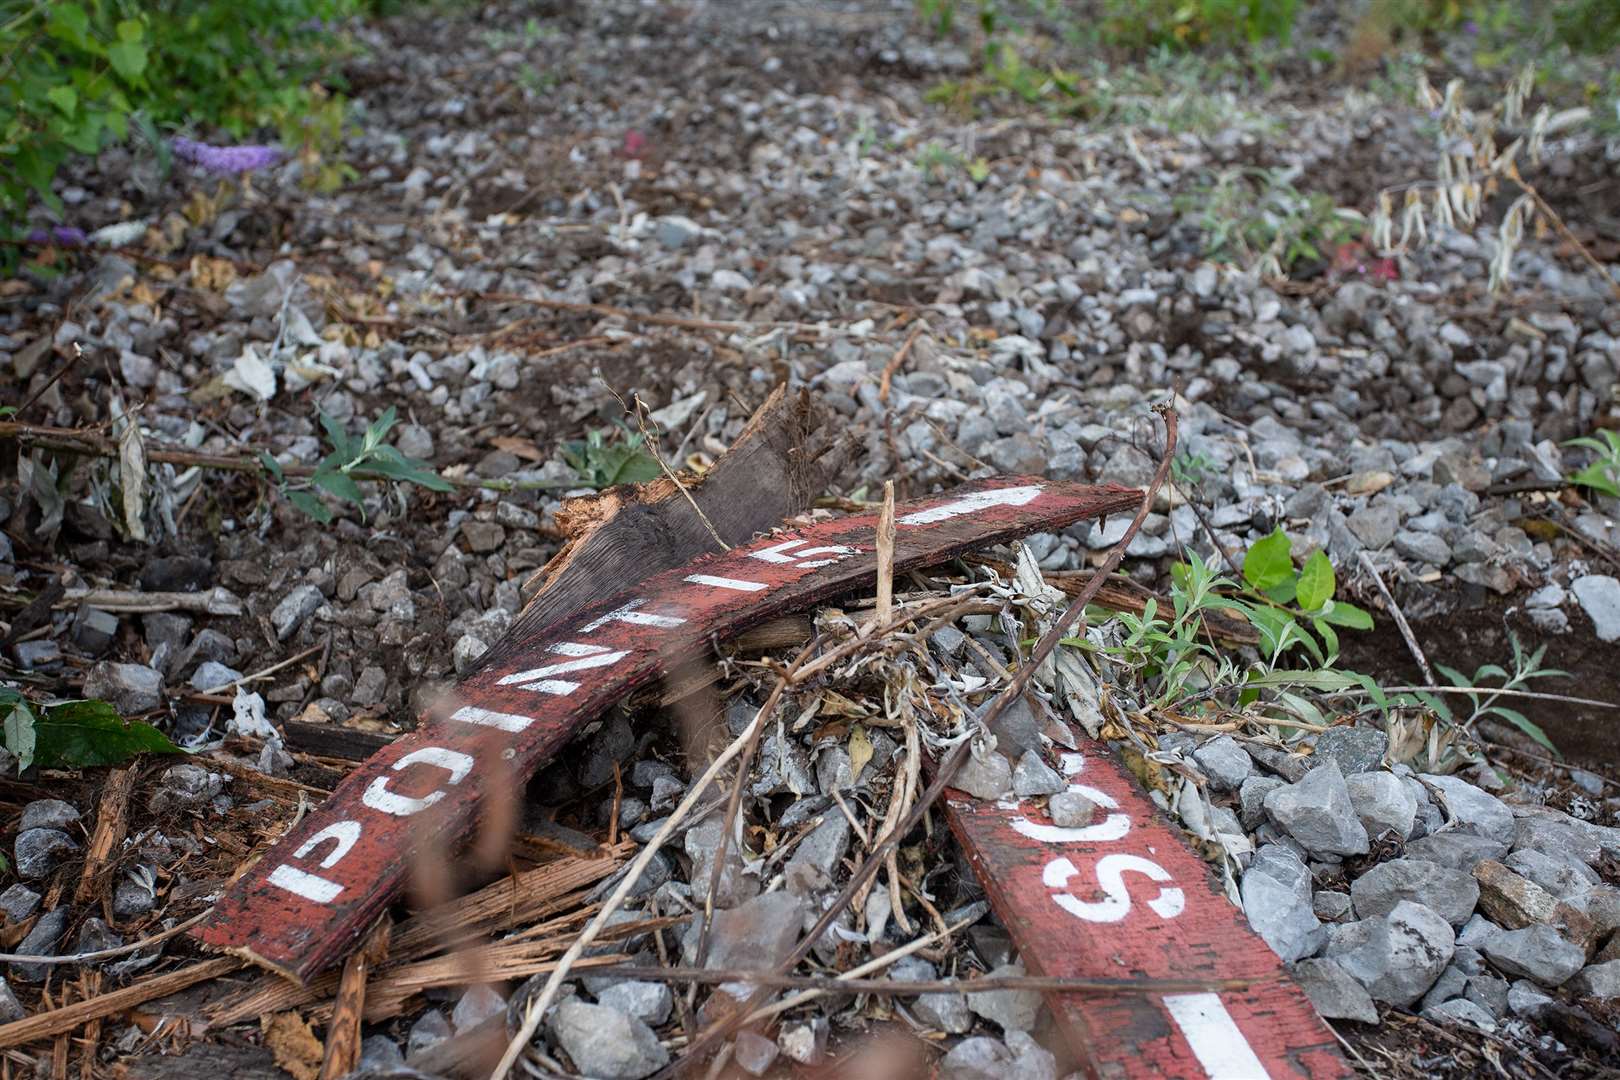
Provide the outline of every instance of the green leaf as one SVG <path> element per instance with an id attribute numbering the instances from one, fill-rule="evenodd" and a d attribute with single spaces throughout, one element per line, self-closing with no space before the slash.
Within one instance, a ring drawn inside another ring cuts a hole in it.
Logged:
<path id="1" fill-rule="evenodd" d="M 322 411 L 319 415 L 319 421 L 334 449 L 333 456 L 339 464 L 346 464 L 353 460 L 359 449 L 353 445 L 342 423 Z"/>
<path id="2" fill-rule="evenodd" d="M 316 472 L 311 479 L 314 485 L 354 504 L 363 506 L 364 496 L 355 481 L 347 474 L 340 471 Z"/>
<path id="3" fill-rule="evenodd" d="M 1444 675 L 1450 681 L 1452 685 L 1461 688 L 1472 688 L 1474 683 L 1458 670 L 1444 664 L 1436 662 L 1432 666 Z"/>
<path id="4" fill-rule="evenodd" d="M 71 117 L 77 109 L 78 97 L 76 90 L 71 85 L 60 85 L 51 88 L 46 94 L 47 99 L 65 115 Z"/>
<path id="5" fill-rule="evenodd" d="M 50 7 L 50 14 L 46 25 L 48 34 L 61 40 L 81 46 L 89 39 L 89 18 L 83 7 L 76 3 L 53 3 Z"/>
<path id="6" fill-rule="evenodd" d="M 1494 713 L 1505 719 L 1546 749 L 1555 757 L 1561 759 L 1562 755 L 1542 728 L 1517 711 L 1501 705 L 1493 705 L 1484 710 L 1487 713 Z"/>
<path id="7" fill-rule="evenodd" d="M 287 492 L 288 500 L 297 508 L 310 517 L 323 524 L 331 522 L 333 518 L 333 514 L 315 494 L 306 490 Z"/>
<path id="8" fill-rule="evenodd" d="M 1271 534 L 1253 544 L 1245 557 L 1243 568 L 1244 579 L 1253 587 L 1262 591 L 1275 587 L 1290 579 L 1293 573 L 1290 551 L 1290 541 L 1282 529 L 1278 528 Z"/>
<path id="9" fill-rule="evenodd" d="M 1360 630 L 1372 630 L 1374 623 L 1371 614 L 1354 604 L 1341 600 L 1333 600 L 1321 616 L 1327 622 L 1337 626 Z"/>
<path id="10" fill-rule="evenodd" d="M 266 451 L 260 451 L 260 463 L 278 484 L 284 480 L 284 475 L 282 467 L 278 461 Z"/>
<path id="11" fill-rule="evenodd" d="M 365 444 L 368 449 L 379 445 L 396 421 L 396 407 L 391 405 L 373 424 L 368 427 L 365 438 Z"/>
<path id="12" fill-rule="evenodd" d="M 5 747 L 19 758 L 18 771 L 22 772 L 29 768 L 34 759 L 36 750 L 35 717 L 26 699 L 14 691 L 2 691 L 0 695 L 0 710 L 4 710 L 3 735 Z"/>
<path id="13" fill-rule="evenodd" d="M 127 81 L 134 82 L 139 80 L 147 67 L 148 55 L 144 45 L 134 41 L 121 40 L 110 46 L 107 51 L 108 59 L 115 71 Z"/>
<path id="14" fill-rule="evenodd" d="M 36 743 L 35 760 L 42 768 L 79 768 L 119 764 L 141 753 L 180 753 L 180 749 L 154 727 L 143 722 L 123 720 L 108 702 L 95 700 L 77 700 L 49 706 L 35 725 Z"/>
<path id="15" fill-rule="evenodd" d="M 1266 688 L 1276 688 L 1289 687 L 1313 690 L 1324 693 L 1338 691 L 1363 686 L 1363 678 L 1353 673 L 1327 668 L 1313 670 L 1294 671 L 1290 670 L 1275 670 L 1262 674 L 1253 672 L 1245 683 L 1245 687 Z"/>
<path id="16" fill-rule="evenodd" d="M 118 38 L 121 42 L 134 43 L 141 41 L 144 31 L 142 24 L 136 20 L 123 20 L 118 23 L 116 30 Z"/>
<path id="17" fill-rule="evenodd" d="M 1318 549 L 1309 556 L 1301 569 L 1296 592 L 1297 601 L 1301 609 L 1314 613 L 1332 599 L 1336 585 L 1334 570 L 1330 560 L 1324 552 Z"/>

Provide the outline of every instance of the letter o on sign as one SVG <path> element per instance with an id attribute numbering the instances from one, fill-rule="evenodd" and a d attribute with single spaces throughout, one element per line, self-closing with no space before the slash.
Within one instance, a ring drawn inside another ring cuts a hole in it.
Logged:
<path id="1" fill-rule="evenodd" d="M 397 816 L 410 816 L 428 808 L 444 797 L 445 791 L 440 788 L 421 798 L 400 795 L 388 790 L 388 776 L 380 776 L 373 780 L 362 796 L 363 803 L 373 809 Z M 468 755 L 439 747 L 424 747 L 400 758 L 392 767 L 392 771 L 399 772 L 414 764 L 432 765 L 449 773 L 448 784 L 452 786 L 457 784 L 473 769 L 474 759 Z"/>

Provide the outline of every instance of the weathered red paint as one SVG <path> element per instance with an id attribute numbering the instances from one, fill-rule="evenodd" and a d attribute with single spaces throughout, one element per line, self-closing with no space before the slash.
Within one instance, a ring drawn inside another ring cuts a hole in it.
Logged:
<path id="1" fill-rule="evenodd" d="M 1130 977 L 1256 981 L 1247 989 L 1222 992 L 1214 1010 L 1205 995 L 1048 994 L 1048 1007 L 1077 1059 L 1098 1080 L 1208 1077 L 1221 1080 L 1343 1077 L 1350 1073 L 1329 1030 L 1273 953 L 1214 883 L 1211 873 L 1108 749 L 1076 733 L 1083 751 L 1062 756 L 1072 789 L 1100 805 L 1093 824 L 1081 830 L 1057 830 L 1044 810 L 1016 801 L 982 802 L 950 789 L 945 797 L 948 820 L 1030 973 L 1052 977 Z"/>
<path id="2" fill-rule="evenodd" d="M 481 789 L 522 782 L 557 751 L 578 727 L 635 688 L 667 672 L 682 659 L 765 619 L 870 581 L 875 573 L 875 515 L 859 515 L 773 535 L 650 578 L 539 635 L 528 631 L 547 615 L 536 611 L 516 625 L 416 730 L 384 748 L 350 774 L 329 799 L 232 884 L 194 936 L 209 946 L 227 949 L 295 979 L 305 980 L 341 959 L 403 887 L 414 849 L 456 846 L 476 827 Z M 994 543 L 1135 507 L 1141 495 L 1134 490 L 1005 477 L 971 484 L 947 494 L 905 504 L 897 509 L 896 569 L 928 565 Z"/>

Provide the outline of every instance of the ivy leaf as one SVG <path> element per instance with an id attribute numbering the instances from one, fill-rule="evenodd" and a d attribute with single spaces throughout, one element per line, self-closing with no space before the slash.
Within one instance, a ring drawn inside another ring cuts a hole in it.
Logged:
<path id="1" fill-rule="evenodd" d="M 33 762 L 36 748 L 35 717 L 26 699 L 14 691 L 2 691 L 0 695 L 0 710 L 4 710 L 3 735 L 5 747 L 19 758 L 18 772 L 25 771 Z"/>
<path id="2" fill-rule="evenodd" d="M 46 93 L 47 99 L 53 104 L 65 115 L 69 117 L 73 116 L 77 108 L 78 100 L 77 91 L 70 85 L 60 85 L 51 88 Z"/>
<path id="3" fill-rule="evenodd" d="M 1336 584 L 1333 566 L 1325 553 L 1319 549 L 1308 557 L 1300 573 L 1296 593 L 1298 604 L 1303 611 L 1314 612 L 1321 608 L 1332 598 Z"/>
<path id="4" fill-rule="evenodd" d="M 36 739 L 35 762 L 44 768 L 79 768 L 119 764 L 141 753 L 180 753 L 180 749 L 154 727 L 143 722 L 123 720 L 108 702 L 96 700 L 77 700 L 49 706 L 34 725 Z"/>
<path id="5" fill-rule="evenodd" d="M 1289 539 L 1282 529 L 1278 528 L 1271 534 L 1252 545 L 1245 557 L 1243 568 L 1243 578 L 1254 588 L 1263 591 L 1273 588 L 1291 579 L 1293 573 Z"/>
<path id="6" fill-rule="evenodd" d="M 115 71 L 127 81 L 134 82 L 139 81 L 147 66 L 148 58 L 146 48 L 139 41 L 121 40 L 108 47 L 107 51 L 108 59 Z"/>

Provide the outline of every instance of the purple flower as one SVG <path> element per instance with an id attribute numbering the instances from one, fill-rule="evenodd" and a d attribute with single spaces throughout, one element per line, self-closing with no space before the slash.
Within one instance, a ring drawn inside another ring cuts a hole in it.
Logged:
<path id="1" fill-rule="evenodd" d="M 249 145 L 220 147 L 177 136 L 170 141 L 175 156 L 208 172 L 219 174 L 239 174 L 274 165 L 281 159 L 282 152 L 279 148 L 261 145 Z"/>
<path id="2" fill-rule="evenodd" d="M 28 235 L 28 242 L 33 245 L 42 245 L 53 244 L 61 246 L 82 246 L 88 243 L 88 239 L 84 231 L 76 227 L 54 226 L 48 232 L 43 229 L 35 229 Z"/>
<path id="3" fill-rule="evenodd" d="M 1477 36 L 1480 29 L 1478 23 L 1472 19 L 1468 19 L 1462 25 L 1462 30 L 1467 34 L 1471 36 Z"/>

